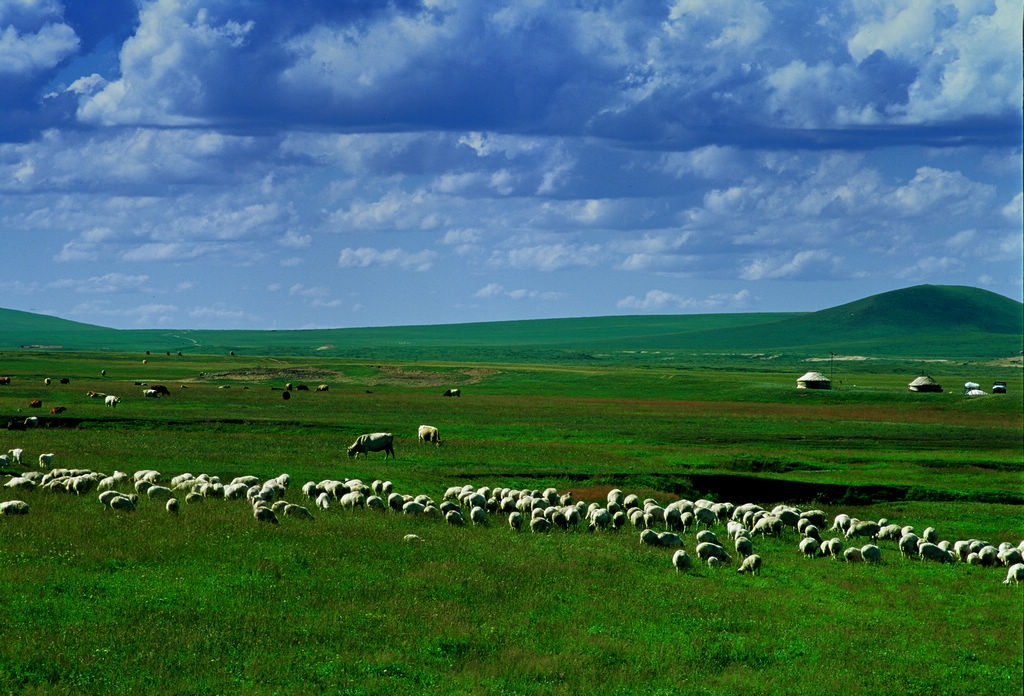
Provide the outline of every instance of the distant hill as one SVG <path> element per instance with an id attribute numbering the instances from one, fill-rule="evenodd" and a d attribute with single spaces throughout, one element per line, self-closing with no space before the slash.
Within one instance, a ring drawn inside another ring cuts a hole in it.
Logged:
<path id="1" fill-rule="evenodd" d="M 666 353 L 753 353 L 784 352 L 796 355 L 850 354 L 894 358 L 986 359 L 1020 355 L 1024 333 L 1024 304 L 988 291 L 970 287 L 921 285 L 876 295 L 814 313 L 772 313 L 617 316 L 458 324 L 292 331 L 118 330 L 14 310 L 0 309 L 0 350 L 39 349 L 87 351 L 221 353 L 232 351 L 265 355 L 315 355 L 389 359 L 427 359 L 461 361 L 635 360 L 642 351 Z"/>

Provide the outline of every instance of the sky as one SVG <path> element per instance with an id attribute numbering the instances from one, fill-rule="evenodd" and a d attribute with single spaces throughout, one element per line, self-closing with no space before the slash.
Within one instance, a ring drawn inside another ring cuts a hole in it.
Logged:
<path id="1" fill-rule="evenodd" d="M 632 314 L 813 311 L 920 283 L 976 286 L 1022 299 L 1022 7 L 1019 0 L 793 1 L 700 0 L 551 2 L 547 0 L 246 0 L 0 0 L 0 306 L 116 328 L 269 329 L 333 328 Z"/>

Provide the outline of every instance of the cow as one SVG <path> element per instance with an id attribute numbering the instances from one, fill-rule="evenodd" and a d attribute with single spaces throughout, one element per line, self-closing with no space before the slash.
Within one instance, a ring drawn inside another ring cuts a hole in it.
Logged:
<path id="1" fill-rule="evenodd" d="M 30 401 L 29 406 L 31 408 L 41 408 L 42 406 L 42 401 L 39 399 L 34 399 Z"/>
<path id="2" fill-rule="evenodd" d="M 62 378 L 60 378 L 60 384 L 65 384 L 65 385 L 70 383 L 70 379 L 66 377 Z"/>
<path id="3" fill-rule="evenodd" d="M 50 409 L 50 414 L 58 415 L 66 411 L 66 406 L 55 406 Z"/>
<path id="4" fill-rule="evenodd" d="M 438 429 L 436 427 L 428 425 L 420 425 L 418 429 L 418 437 L 420 441 L 429 443 L 440 444 L 440 438 Z"/>
<path id="5" fill-rule="evenodd" d="M 296 386 L 296 390 L 299 391 L 308 391 L 309 389 L 307 385 L 303 384 L 300 384 Z"/>
<path id="6" fill-rule="evenodd" d="M 3 376 L 1 377 L 0 378 L 0 385 L 10 385 L 11 383 L 11 377 L 9 376 Z"/>
<path id="7" fill-rule="evenodd" d="M 152 385 L 150 388 L 154 391 L 163 396 L 170 396 L 170 392 L 166 386 L 162 385 Z"/>
<path id="8" fill-rule="evenodd" d="M 107 395 L 104 400 L 106 406 L 115 407 L 120 401 L 119 397 L 112 395 Z"/>
<path id="9" fill-rule="evenodd" d="M 329 390 L 329 386 L 326 384 L 321 384 L 316 387 L 316 391 L 319 392 L 326 392 Z"/>
<path id="10" fill-rule="evenodd" d="M 49 386 L 51 383 L 51 379 L 47 377 L 48 378 L 44 378 L 44 385 Z"/>
<path id="11" fill-rule="evenodd" d="M 24 421 L 24 425 L 27 427 L 39 427 L 39 422 L 38 417 L 33 416 L 27 417 Z"/>
<path id="12" fill-rule="evenodd" d="M 361 434 L 348 449 L 348 454 L 349 458 L 354 458 L 360 453 L 367 455 L 368 452 L 384 451 L 386 460 L 389 453 L 392 458 L 396 458 L 393 447 L 393 435 L 390 433 L 379 433 Z"/>
<path id="13" fill-rule="evenodd" d="M 143 391 L 143 395 L 148 398 L 159 398 L 160 394 L 157 390 L 153 389 L 147 389 Z"/>
<path id="14" fill-rule="evenodd" d="M 443 395 L 447 397 L 461 397 L 461 392 L 459 388 L 455 388 L 453 389 L 447 389 Z"/>

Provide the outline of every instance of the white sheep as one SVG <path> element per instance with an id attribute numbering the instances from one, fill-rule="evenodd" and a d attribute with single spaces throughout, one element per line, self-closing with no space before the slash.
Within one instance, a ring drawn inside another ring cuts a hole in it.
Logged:
<path id="1" fill-rule="evenodd" d="M 819 542 L 812 538 L 808 537 L 804 537 L 799 544 L 799 551 L 805 556 L 812 557 L 818 554 L 819 548 Z"/>
<path id="2" fill-rule="evenodd" d="M 918 551 L 919 555 L 922 560 L 930 560 L 942 563 L 953 563 L 955 559 L 952 553 L 944 550 L 935 544 L 926 541 L 920 544 Z"/>
<path id="3" fill-rule="evenodd" d="M 261 505 L 257 505 L 254 509 L 253 515 L 257 521 L 275 524 L 279 523 L 277 516 L 271 508 Z"/>
<path id="4" fill-rule="evenodd" d="M 167 500 L 165 507 L 166 511 L 171 514 L 178 514 L 180 506 L 177 499 L 172 497 Z"/>
<path id="5" fill-rule="evenodd" d="M 551 523 L 541 516 L 540 518 L 532 519 L 530 525 L 532 533 L 546 533 L 550 531 L 552 527 Z"/>
<path id="6" fill-rule="evenodd" d="M 133 512 L 136 508 L 135 501 L 132 497 L 121 494 L 118 494 L 110 499 L 108 503 L 108 507 L 113 510 L 127 512 Z"/>
<path id="7" fill-rule="evenodd" d="M 709 530 L 702 530 L 697 532 L 695 539 L 698 544 L 703 543 L 710 543 L 720 545 L 717 535 L 713 532 Z"/>
<path id="8" fill-rule="evenodd" d="M 1024 581 L 1024 563 L 1016 563 L 1009 568 L 1006 579 L 1003 582 L 1003 584 L 1010 584 L 1011 580 L 1015 584 L 1020 584 L 1020 582 Z"/>
<path id="9" fill-rule="evenodd" d="M 845 548 L 843 552 L 843 557 L 846 562 L 855 563 L 863 561 L 861 550 L 856 547 Z"/>
<path id="10" fill-rule="evenodd" d="M 56 454 L 51 452 L 52 453 L 44 453 L 39 455 L 39 466 L 42 468 L 50 466 Z"/>
<path id="11" fill-rule="evenodd" d="M 305 507 L 295 504 L 287 503 L 283 509 L 283 513 L 285 516 L 312 520 L 314 518 L 311 512 Z"/>
<path id="12" fill-rule="evenodd" d="M 760 556 L 756 554 L 752 554 L 745 558 L 737 570 L 738 574 L 749 573 L 759 575 L 762 564 L 762 560 Z"/>
<path id="13" fill-rule="evenodd" d="M 868 544 L 861 547 L 860 551 L 862 557 L 865 562 L 872 563 L 881 562 L 881 549 L 877 546 L 872 544 Z"/>
<path id="14" fill-rule="evenodd" d="M 321 492 L 317 497 L 315 502 L 317 507 L 322 510 L 327 510 L 330 506 L 330 496 L 325 492 Z"/>
<path id="15" fill-rule="evenodd" d="M 466 520 L 459 510 L 451 510 L 445 514 L 446 523 L 452 526 L 464 526 Z"/>
<path id="16" fill-rule="evenodd" d="M 684 549 L 679 549 L 672 555 L 672 563 L 678 573 L 691 567 L 692 563 L 692 559 L 691 558 Z"/>
<path id="17" fill-rule="evenodd" d="M 695 551 L 702 560 L 706 560 L 712 557 L 718 558 L 720 561 L 727 562 L 731 561 L 731 558 L 722 546 L 713 543 L 705 542 L 697 545 Z"/>
<path id="18" fill-rule="evenodd" d="M 735 539 L 734 544 L 736 552 L 739 556 L 745 558 L 751 556 L 753 553 L 753 546 L 752 542 L 748 537 L 738 536 Z"/>
<path id="19" fill-rule="evenodd" d="M 470 520 L 475 525 L 487 525 L 488 518 L 485 508 L 478 506 L 474 506 L 470 512 Z"/>
<path id="20" fill-rule="evenodd" d="M 23 448 L 13 448 L 8 451 L 12 463 L 20 465 L 22 464 L 22 460 Z"/>
<path id="21" fill-rule="evenodd" d="M 6 516 L 15 515 L 21 515 L 28 514 L 29 510 L 29 505 L 25 502 L 21 500 L 11 500 L 0 503 L 0 515 Z"/>
<path id="22" fill-rule="evenodd" d="M 938 540 L 938 535 L 936 530 L 932 527 L 927 527 L 922 534 L 922 538 L 926 541 L 933 544 L 937 544 Z"/>
<path id="23" fill-rule="evenodd" d="M 151 499 L 162 499 L 166 500 L 171 498 L 172 494 L 171 490 L 165 486 L 151 485 L 146 491 L 147 497 Z"/>
<path id="24" fill-rule="evenodd" d="M 510 528 L 515 531 L 519 531 L 522 527 L 524 519 L 521 513 L 517 511 L 512 511 L 508 517 L 508 521 Z"/>

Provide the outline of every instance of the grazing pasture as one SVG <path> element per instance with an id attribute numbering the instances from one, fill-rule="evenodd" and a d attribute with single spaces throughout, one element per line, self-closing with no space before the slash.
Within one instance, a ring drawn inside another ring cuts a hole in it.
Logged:
<path id="1" fill-rule="evenodd" d="M 452 527 L 437 517 L 331 506 L 323 511 L 301 493 L 303 482 L 330 479 L 391 480 L 397 493 L 441 499 L 449 485 L 571 491 L 575 499 L 604 504 L 612 487 L 666 504 L 680 498 L 822 509 L 830 522 L 838 513 L 938 530 L 939 539 L 1020 543 L 1024 536 L 1021 371 L 977 363 L 933 370 L 933 376 L 952 387 L 961 376 L 1007 381 L 1009 394 L 969 399 L 959 393 L 909 394 L 907 365 L 843 365 L 840 387 L 829 392 L 797 393 L 794 380 L 802 371 L 746 360 L 637 366 L 379 363 L 336 359 L 153 355 L 39 353 L 0 354 L 0 372 L 13 378 L 0 389 L 0 424 L 26 416 L 28 400 L 42 397 L 67 407 L 27 430 L 0 430 L 0 452 L 21 447 L 25 466 L 7 465 L 14 474 L 34 469 L 39 454 L 54 452 L 53 467 L 162 472 L 161 485 L 183 471 L 221 477 L 291 475 L 286 500 L 309 507 L 313 521 L 281 516 L 277 526 L 257 522 L 247 501 L 206 498 L 169 515 L 162 501 L 141 496 L 133 513 L 109 510 L 90 494 L 0 488 L 0 499 L 27 501 L 30 514 L 0 518 L 0 576 L 8 629 L 0 646 L 0 691 L 7 693 L 408 693 L 1021 694 L 1023 586 L 1003 585 L 1006 568 L 903 560 L 894 541 L 877 541 L 883 561 L 871 564 L 802 557 L 795 529 L 751 541 L 764 563 L 758 575 L 738 574 L 739 561 L 675 572 L 671 549 L 640 545 L 638 529 L 514 532 L 501 513 L 490 511 L 487 524 Z M 396 460 L 377 452 L 350 461 L 345 450 L 362 432 L 393 432 Z M 416 433 L 422 423 L 435 424 L 445 436 L 440 446 L 421 446 Z M 280 397 L 287 382 L 329 385 L 329 391 L 295 391 L 287 402 Z M 696 561 L 694 528 L 679 535 Z M 141 393 L 155 383 L 169 392 L 156 400 Z M 88 392 L 121 396 L 115 409 Z M 67 384 L 41 385 L 52 374 L 68 375 Z M 459 400 L 441 396 L 453 384 L 462 390 Z"/>

